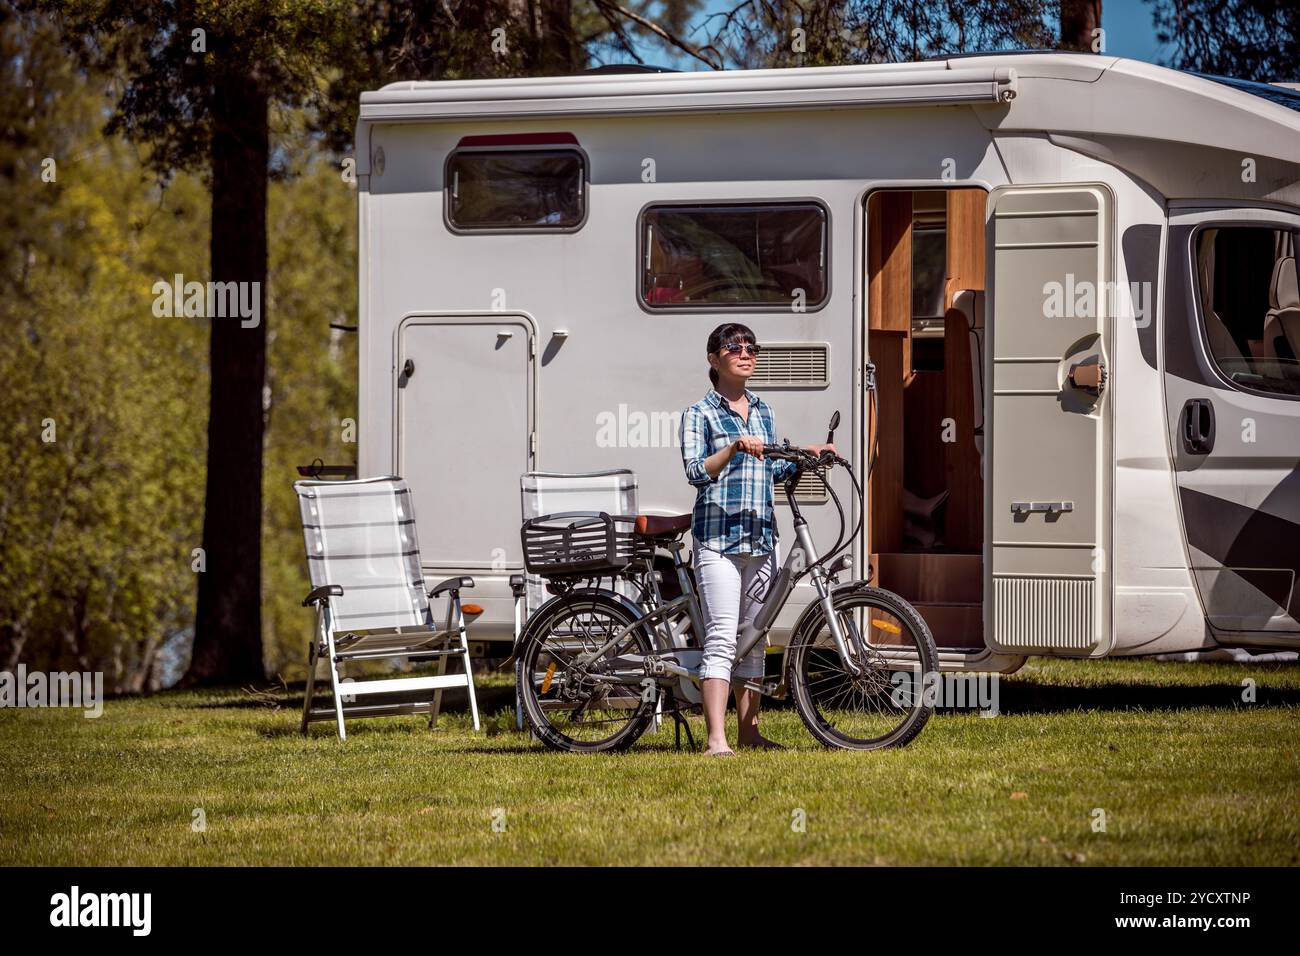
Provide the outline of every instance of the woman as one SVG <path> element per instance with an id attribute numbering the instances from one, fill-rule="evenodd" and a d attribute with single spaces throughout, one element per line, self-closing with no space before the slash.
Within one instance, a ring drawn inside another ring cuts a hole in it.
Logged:
<path id="1" fill-rule="evenodd" d="M 724 722 L 731 681 L 735 682 L 739 730 L 737 747 L 784 749 L 758 731 L 759 692 L 744 688 L 745 680 L 762 680 L 766 642 L 757 644 L 732 673 L 738 632 L 759 613 L 780 565 L 773 504 L 774 484 L 784 480 L 796 469 L 793 462 L 764 460 L 761 447 L 778 442 L 771 407 L 746 387 L 759 350 L 753 331 L 739 323 L 726 323 L 713 330 L 706 343 L 712 386 L 703 399 L 686 410 L 683 421 L 683 461 L 687 480 L 698 489 L 692 519 L 694 568 L 704 614 L 706 631 L 700 673 L 708 739 L 706 754 L 713 756 L 735 756 L 727 742 Z M 806 446 L 815 455 L 833 444 Z"/>

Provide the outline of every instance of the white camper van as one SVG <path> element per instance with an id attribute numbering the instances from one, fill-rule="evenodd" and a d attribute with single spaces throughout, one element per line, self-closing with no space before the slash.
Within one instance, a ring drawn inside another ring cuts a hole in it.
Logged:
<path id="1" fill-rule="evenodd" d="M 1220 81 L 1109 56 L 1005 53 L 896 65 L 707 73 L 626 72 L 539 79 L 399 83 L 363 96 L 357 134 L 360 234 L 360 475 L 401 474 L 414 492 L 426 576 L 473 575 L 474 641 L 510 641 L 516 617 L 509 577 L 522 573 L 520 475 L 633 470 L 643 513 L 684 514 L 693 504 L 679 449 L 681 412 L 709 389 L 704 343 L 712 327 L 733 319 L 754 328 L 763 349 L 751 387 L 773 405 L 783 437 L 813 443 L 834 410 L 844 417 L 836 443 L 860 475 L 877 449 L 867 492 L 867 546 L 854 565 L 912 602 L 930 624 L 945 669 L 1011 671 L 1029 655 L 1105 657 L 1235 646 L 1300 647 L 1300 310 L 1295 257 L 1300 220 L 1300 94 L 1280 86 Z M 818 541 L 835 537 L 835 512 L 810 483 L 799 502 Z M 774 630 L 779 641 L 808 599 L 794 595 Z M 791 541 L 788 506 L 776 496 L 782 539 Z M 837 495 L 854 499 L 845 474 L 835 473 Z"/>

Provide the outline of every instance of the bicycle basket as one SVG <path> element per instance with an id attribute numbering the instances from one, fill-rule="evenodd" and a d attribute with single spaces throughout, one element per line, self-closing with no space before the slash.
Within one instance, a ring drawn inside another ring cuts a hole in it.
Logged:
<path id="1" fill-rule="evenodd" d="M 580 577 L 619 573 L 644 553 L 634 529 L 635 515 L 611 515 L 605 512 L 565 512 L 531 518 L 522 523 L 521 538 L 525 567 L 529 573 L 545 577 Z"/>

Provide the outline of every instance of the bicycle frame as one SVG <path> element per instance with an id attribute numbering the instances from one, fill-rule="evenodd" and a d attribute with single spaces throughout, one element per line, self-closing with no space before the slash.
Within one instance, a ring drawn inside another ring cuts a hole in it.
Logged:
<path id="1" fill-rule="evenodd" d="M 801 462 L 794 474 L 785 482 L 784 489 L 793 514 L 796 545 L 789 551 L 774 581 L 770 583 L 761 612 L 738 632 L 735 663 L 739 663 L 767 635 L 802 575 L 811 574 L 824 615 L 841 658 L 855 676 L 862 672 L 856 661 L 867 656 L 859 635 L 855 632 L 853 654 L 833 609 L 830 572 L 820 563 L 807 523 L 794 496 L 794 490 L 804 469 Z M 585 664 L 597 660 L 637 627 L 649 626 L 656 629 L 675 618 L 677 609 L 686 607 L 696 634 L 703 640 L 703 617 L 697 594 L 689 579 L 681 555 L 684 546 L 680 540 L 671 543 L 681 596 L 665 604 L 660 602 L 658 588 L 652 573 L 651 584 L 657 606 L 631 624 L 621 629 L 599 648 L 579 656 L 574 662 Z M 668 661 L 658 661 L 662 674 L 699 679 L 696 672 Z M 644 671 L 625 681 L 620 673 L 613 672 L 603 675 L 625 683 L 636 683 L 652 672 Z M 671 623 L 666 644 L 673 647 Z"/>

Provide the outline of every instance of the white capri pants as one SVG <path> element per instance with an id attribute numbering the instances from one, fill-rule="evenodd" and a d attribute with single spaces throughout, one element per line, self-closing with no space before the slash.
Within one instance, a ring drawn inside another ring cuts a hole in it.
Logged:
<path id="1" fill-rule="evenodd" d="M 755 618 L 761 610 L 779 569 L 779 544 L 768 554 L 723 554 L 696 544 L 693 549 L 695 574 L 705 623 L 704 647 L 699 678 L 753 679 L 763 677 L 766 638 L 755 645 L 747 656 L 733 668 L 740 628 Z"/>

